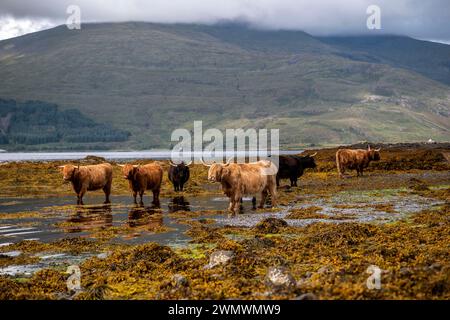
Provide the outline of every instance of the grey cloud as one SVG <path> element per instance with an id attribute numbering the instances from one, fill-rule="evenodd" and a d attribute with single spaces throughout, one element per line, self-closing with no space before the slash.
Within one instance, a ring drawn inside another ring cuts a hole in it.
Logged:
<path id="1" fill-rule="evenodd" d="M 18 19 L 49 19 L 56 24 L 64 22 L 67 16 L 66 9 L 69 4 L 76 4 L 80 6 L 82 15 L 82 22 L 127 21 L 131 20 L 170 23 L 177 22 L 210 24 L 223 20 L 244 20 L 256 27 L 276 29 L 298 29 L 318 35 L 333 35 L 375 33 L 403 34 L 419 38 L 450 40 L 450 1 L 444 0 L 349 0 L 345 1 L 325 0 L 308 1 L 304 0 L 146 0 L 118 0 L 114 1 L 98 0 L 43 0 L 34 2 L 22 0 L 2 0 L 0 4 L 0 15 L 8 15 Z M 382 30 L 371 31 L 366 28 L 366 8 L 373 3 L 381 8 Z"/>

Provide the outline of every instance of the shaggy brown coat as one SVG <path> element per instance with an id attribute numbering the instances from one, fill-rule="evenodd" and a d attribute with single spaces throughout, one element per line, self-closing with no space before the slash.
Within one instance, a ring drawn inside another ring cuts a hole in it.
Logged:
<path id="1" fill-rule="evenodd" d="M 369 163 L 372 161 L 376 161 L 380 160 L 379 150 L 372 150 L 369 146 L 368 150 L 360 149 L 353 150 L 349 149 L 341 149 L 336 152 L 336 163 L 339 176 L 343 178 L 346 169 L 353 170 L 357 170 L 357 176 L 362 176 L 364 168 L 368 167 Z"/>
<path id="2" fill-rule="evenodd" d="M 159 204 L 159 197 L 163 174 L 163 169 L 160 164 L 156 163 L 150 163 L 152 164 L 140 165 L 135 165 L 127 164 L 123 166 L 122 171 L 124 178 L 128 180 L 130 190 L 134 198 L 134 202 L 137 203 L 137 193 L 140 197 L 140 203 L 143 204 L 143 195 L 146 190 L 151 190 L 153 194 L 153 204 Z"/>
<path id="3" fill-rule="evenodd" d="M 77 166 L 69 165 L 61 166 L 64 180 L 71 182 L 74 190 L 77 195 L 77 204 L 83 204 L 83 197 L 86 192 L 101 189 L 104 191 L 106 199 L 104 203 L 111 203 L 109 198 L 111 191 L 111 187 L 113 175 L 112 166 L 108 163 L 102 163 L 102 164 L 82 166 Z"/>
<path id="4" fill-rule="evenodd" d="M 263 160 L 254 163 L 238 164 L 234 163 L 226 164 L 219 164 L 215 163 L 211 165 L 208 174 L 208 180 L 214 182 L 220 182 L 223 190 L 224 194 L 230 198 L 229 210 L 234 213 L 238 212 L 242 196 L 261 193 L 260 209 L 264 206 L 267 195 L 270 193 L 272 201 L 272 205 L 276 207 L 276 178 L 277 168 L 271 161 Z"/>

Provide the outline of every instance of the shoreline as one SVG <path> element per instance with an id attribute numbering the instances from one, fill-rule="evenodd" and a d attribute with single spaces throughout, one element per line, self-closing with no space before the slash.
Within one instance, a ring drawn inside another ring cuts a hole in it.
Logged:
<path id="1" fill-rule="evenodd" d="M 299 187 L 289 187 L 284 179 L 279 190 L 279 208 L 251 210 L 249 202 L 244 202 L 244 211 L 235 218 L 226 216 L 227 200 L 214 202 L 214 198 L 224 198 L 217 185 L 206 182 L 207 169 L 199 165 L 193 165 L 186 192 L 174 193 L 167 179 L 168 163 L 162 163 L 165 171 L 161 196 L 165 202 L 159 210 L 148 211 L 149 195 L 145 195 L 146 206 L 139 208 L 132 204 L 126 182 L 119 178 L 113 182 L 113 194 L 122 199 L 112 203 L 111 213 L 91 212 L 99 204 L 88 202 L 87 206 L 75 206 L 75 196 L 67 185 L 61 188 L 61 175 L 54 167 L 62 162 L 42 163 L 18 163 L 0 166 L 0 172 L 5 178 L 0 183 L 0 195 L 28 195 L 32 202 L 37 195 L 43 202 L 50 191 L 59 199 L 65 192 L 73 203 L 63 203 L 26 213 L 17 212 L 18 228 L 37 228 L 50 217 L 59 218 L 49 225 L 63 234 L 61 238 L 48 242 L 22 241 L 0 246 L 0 269 L 16 266 L 44 266 L 29 275 L 0 275 L 0 299 L 246 299 L 292 299 L 308 293 L 316 299 L 450 299 L 450 249 L 450 164 L 445 156 L 450 150 L 440 146 L 398 147 L 382 150 L 381 161 L 371 163 L 364 178 L 356 178 L 354 172 L 348 178 L 338 179 L 334 163 L 334 149 L 318 149 L 316 170 L 307 170 L 299 180 Z M 75 297 L 66 287 L 66 266 L 75 263 L 80 266 L 82 291 Z M 382 290 L 370 290 L 366 287 L 367 269 L 372 264 L 382 269 Z M 164 238 L 175 232 L 186 239 L 185 245 L 162 245 L 145 239 Z M 271 268 L 286 274 L 291 283 L 274 285 L 270 277 Z M 171 212 L 175 199 L 181 196 L 190 204 L 187 208 L 181 204 L 178 211 Z M 70 232 L 71 239 L 64 239 L 64 233 L 72 230 L 82 230 L 82 237 Z M 8 213 L 0 213 L 0 226 L 8 219 Z M 231 257 L 216 261 L 214 257 L 226 254 Z"/>

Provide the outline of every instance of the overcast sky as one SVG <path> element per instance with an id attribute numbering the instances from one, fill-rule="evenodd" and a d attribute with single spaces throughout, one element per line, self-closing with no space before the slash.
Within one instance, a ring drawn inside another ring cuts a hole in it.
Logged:
<path id="1" fill-rule="evenodd" d="M 37 1 L 21 0 L 0 0 L 0 40 L 48 28 L 65 23 L 68 16 L 66 8 L 73 3 L 81 8 L 81 22 L 140 21 L 171 23 L 177 22 L 210 24 L 225 20 L 245 21 L 257 28 L 284 29 L 298 29 L 317 35 L 381 34 L 382 33 L 406 35 L 421 39 L 426 39 L 450 43 L 450 0 L 444 0 L 315 0 L 311 1 L 303 0 L 117 0 L 113 1 L 103 0 L 41 0 Z M 368 30 L 366 26 L 367 17 L 366 10 L 369 5 L 378 5 L 381 10 L 381 30 Z"/>

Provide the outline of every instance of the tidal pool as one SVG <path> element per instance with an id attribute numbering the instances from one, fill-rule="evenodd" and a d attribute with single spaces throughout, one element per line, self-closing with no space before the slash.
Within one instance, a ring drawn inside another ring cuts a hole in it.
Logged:
<path id="1" fill-rule="evenodd" d="M 0 245 L 18 242 L 24 240 L 38 240 L 42 242 L 49 242 L 64 238 L 77 237 L 90 237 L 94 231 L 103 230 L 114 227 L 125 227 L 128 233 L 114 239 L 112 241 L 124 241 L 128 243 L 142 243 L 152 241 L 167 245 L 178 245 L 189 241 L 189 237 L 183 234 L 189 226 L 180 222 L 180 217 L 171 215 L 178 212 L 212 211 L 225 210 L 228 204 L 226 198 L 196 197 L 189 197 L 179 196 L 171 198 L 161 198 L 161 202 L 159 207 L 149 205 L 139 206 L 133 204 L 131 196 L 112 196 L 112 202 L 109 206 L 101 204 L 104 196 L 88 195 L 84 206 L 73 205 L 74 197 L 29 198 L 5 199 L 0 199 Z M 168 228 L 166 232 L 153 232 L 163 226 Z M 210 213 L 207 217 L 212 217 Z M 205 217 L 201 215 L 197 218 Z"/>
<path id="2" fill-rule="evenodd" d="M 107 233 L 106 241 L 113 243 L 139 244 L 149 242 L 154 242 L 176 248 L 191 246 L 191 238 L 185 233 L 189 228 L 189 220 L 208 219 L 213 227 L 227 226 L 252 227 L 266 218 L 283 218 L 290 226 L 303 226 L 318 222 L 339 223 L 348 222 L 381 223 L 393 222 L 425 209 L 440 205 L 444 202 L 405 192 L 401 189 L 387 189 L 374 192 L 360 191 L 340 192 L 329 197 L 322 197 L 315 195 L 303 195 L 290 205 L 280 207 L 277 211 L 251 209 L 251 198 L 244 198 L 242 213 L 235 216 L 227 214 L 228 198 L 219 196 L 209 196 L 161 198 L 160 207 L 146 205 L 138 206 L 133 204 L 130 196 L 113 196 L 111 205 L 98 204 L 103 202 L 103 195 L 88 195 L 84 206 L 73 205 L 74 197 L 0 199 L 0 257 L 17 257 L 23 253 L 16 251 L 6 251 L 9 245 L 23 241 L 51 242 L 67 238 L 79 237 L 84 238 L 100 238 L 103 232 Z M 32 264 L 8 265 L 0 269 L 0 274 L 28 276 L 39 270 L 49 267 L 59 267 L 77 263 L 95 255 L 102 255 L 106 253 L 92 252 L 72 255 L 67 253 L 55 252 L 43 252 L 37 254 L 38 262 Z M 313 207 L 320 218 L 299 217 L 294 219 L 289 216 L 293 211 L 306 212 Z"/>

